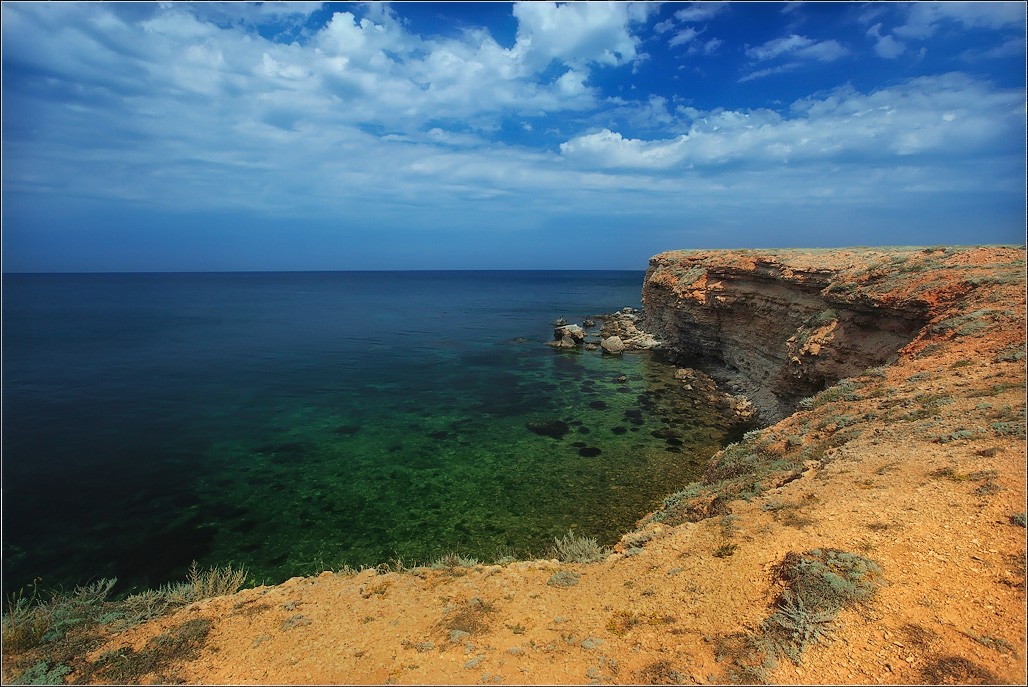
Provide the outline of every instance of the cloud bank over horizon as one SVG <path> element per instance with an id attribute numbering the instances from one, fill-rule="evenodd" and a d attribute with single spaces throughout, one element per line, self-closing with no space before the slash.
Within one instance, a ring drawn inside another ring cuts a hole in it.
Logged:
<path id="1" fill-rule="evenodd" d="M 206 269 L 643 268 L 648 256 L 665 248 L 1022 242 L 1025 198 L 1024 3 L 811 4 L 679 3 L 415 3 L 411 4 L 233 3 L 3 4 L 3 266 L 6 271 L 202 270 Z"/>

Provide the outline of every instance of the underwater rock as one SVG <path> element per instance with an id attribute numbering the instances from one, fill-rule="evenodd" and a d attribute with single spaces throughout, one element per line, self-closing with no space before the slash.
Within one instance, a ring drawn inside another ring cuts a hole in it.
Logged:
<path id="1" fill-rule="evenodd" d="M 561 420 L 552 420 L 548 421 L 538 421 L 526 423 L 526 428 L 530 431 L 537 434 L 550 437 L 558 440 L 563 438 L 570 430 L 569 425 Z"/>

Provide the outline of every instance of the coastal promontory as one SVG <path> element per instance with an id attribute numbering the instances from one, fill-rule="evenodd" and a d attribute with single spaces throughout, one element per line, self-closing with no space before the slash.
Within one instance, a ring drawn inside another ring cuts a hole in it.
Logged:
<path id="1" fill-rule="evenodd" d="M 487 564 L 453 558 L 443 565 L 417 567 L 385 562 L 375 569 L 333 571 L 188 603 L 122 630 L 116 622 L 79 625 L 76 645 L 40 641 L 17 650 L 4 637 L 4 682 L 36 666 L 65 668 L 58 681 L 216 684 L 323 683 L 573 684 L 828 683 L 1025 683 L 1025 249 L 1021 247 L 941 247 L 876 249 L 673 251 L 654 256 L 645 275 L 639 328 L 661 341 L 653 351 L 625 351 L 620 355 L 654 355 L 681 369 L 678 380 L 751 403 L 755 428 L 708 458 L 702 477 L 666 498 L 611 550 L 576 556 L 573 538 L 556 542 L 552 558 Z M 580 332 L 564 330 L 572 345 Z"/>

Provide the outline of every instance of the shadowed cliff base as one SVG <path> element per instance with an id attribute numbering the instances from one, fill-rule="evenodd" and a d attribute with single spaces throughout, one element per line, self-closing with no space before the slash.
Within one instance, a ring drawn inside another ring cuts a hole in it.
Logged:
<path id="1" fill-rule="evenodd" d="M 103 628 L 76 653 L 80 660 L 61 663 L 51 642 L 15 651 L 4 641 L 4 681 L 46 674 L 64 682 L 97 680 L 118 656 L 154 657 L 160 672 L 134 676 L 138 681 L 171 680 L 193 683 L 859 683 L 1020 683 L 1025 681 L 1025 284 L 1023 247 L 822 250 L 669 252 L 655 258 L 645 285 L 646 316 L 678 354 L 715 375 L 728 363 L 767 415 L 793 413 L 713 455 L 700 482 L 685 484 L 609 553 L 590 550 L 590 563 L 553 559 L 485 565 L 453 558 L 452 565 L 342 570 L 204 600 L 127 629 Z M 697 355 L 701 335 L 717 353 Z M 158 653 L 156 647 L 182 644 L 178 654 Z M 794 291 L 804 293 L 793 313 L 788 301 Z M 814 281 L 808 292 L 795 284 Z"/>

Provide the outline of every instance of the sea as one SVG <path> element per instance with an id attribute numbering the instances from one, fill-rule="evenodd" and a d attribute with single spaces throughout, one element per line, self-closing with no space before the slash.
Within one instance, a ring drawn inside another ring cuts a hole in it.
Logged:
<path id="1" fill-rule="evenodd" d="M 709 455 L 728 440 L 727 422 L 714 407 L 684 391 L 671 366 L 648 352 L 605 357 L 599 350 L 557 350 L 547 346 L 557 318 L 580 323 L 587 317 L 639 305 L 643 273 L 636 271 L 320 272 L 88 274 L 3 274 L 2 285 L 2 563 L 5 595 L 30 585 L 67 588 L 102 578 L 117 578 L 119 590 L 137 590 L 183 579 L 190 564 L 245 566 L 254 583 L 272 583 L 325 570 L 386 564 L 428 564 L 449 553 L 485 561 L 548 555 L 555 538 L 570 532 L 610 545 L 667 496 L 697 477 Z"/>

